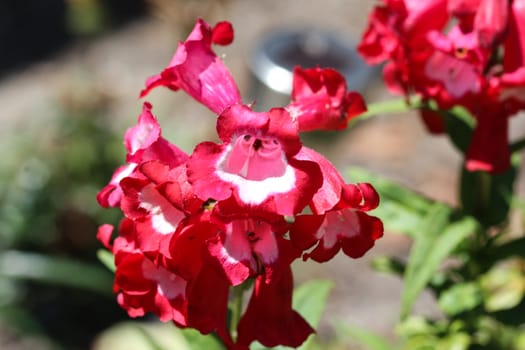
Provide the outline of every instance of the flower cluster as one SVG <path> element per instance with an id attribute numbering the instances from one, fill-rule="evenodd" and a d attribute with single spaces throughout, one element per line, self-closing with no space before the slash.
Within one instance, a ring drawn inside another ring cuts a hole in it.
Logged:
<path id="1" fill-rule="evenodd" d="M 297 258 L 326 262 L 341 250 L 350 257 L 357 258 L 366 253 L 383 234 L 382 221 L 366 213 L 378 205 L 378 195 L 369 183 L 347 184 L 331 163 L 318 153 L 302 145 L 299 133 L 307 130 L 344 128 L 351 117 L 367 109 L 360 95 L 346 90 L 346 83 L 340 74 L 331 69 L 296 69 L 291 103 L 283 108 L 274 108 L 267 112 L 255 112 L 250 105 L 243 104 L 236 84 L 222 61 L 212 49 L 212 44 L 229 44 L 233 39 L 233 29 L 227 21 L 212 27 L 199 19 L 187 40 L 179 45 L 169 65 L 159 74 L 148 79 L 141 97 L 157 86 L 183 91 L 217 114 L 216 129 L 221 143 L 203 142 L 197 145 L 190 156 L 163 138 L 150 104 L 146 102 L 136 124 L 125 133 L 126 165 L 117 169 L 108 185 L 99 192 L 98 201 L 103 207 L 120 207 L 124 216 L 114 240 L 112 225 L 101 225 L 97 237 L 114 253 L 116 269 L 114 288 L 119 303 L 132 318 L 153 312 L 163 321 L 173 321 L 178 327 L 192 327 L 204 334 L 216 332 L 230 349 L 247 349 L 255 339 L 266 346 L 285 345 L 294 347 L 300 345 L 314 330 L 292 307 L 293 280 L 290 265 Z M 252 295 L 237 326 L 235 339 L 230 333 L 227 317 L 230 288 L 249 281 L 253 282 Z"/>
<path id="2" fill-rule="evenodd" d="M 508 128 L 509 118 L 525 108 L 525 0 L 431 0 L 419 1 L 397 0 L 383 0 L 382 4 L 375 7 L 370 17 L 369 25 L 358 48 L 362 56 L 372 65 L 387 61 L 383 71 L 386 84 L 392 92 L 404 94 L 416 93 L 425 101 L 434 100 L 440 109 L 444 110 L 456 105 L 464 107 L 475 117 L 476 125 L 466 155 L 466 169 L 473 171 L 480 170 L 496 173 L 504 171 L 510 166 L 510 152 L 508 142 Z M 428 110 L 423 110 L 422 117 L 430 132 L 439 133 L 446 131 L 443 119 Z"/>

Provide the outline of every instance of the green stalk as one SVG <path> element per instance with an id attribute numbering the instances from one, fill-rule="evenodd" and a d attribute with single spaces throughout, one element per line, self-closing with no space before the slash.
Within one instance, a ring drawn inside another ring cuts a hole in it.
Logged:
<path id="1" fill-rule="evenodd" d="M 511 152 L 514 152 L 512 153 L 522 150 L 524 147 L 525 149 L 525 139 L 523 139 L 511 144 L 510 147 Z"/>
<path id="2" fill-rule="evenodd" d="M 492 177 L 489 173 L 485 172 L 478 172 L 478 181 L 479 205 L 478 209 L 479 211 L 479 215 L 481 216 L 485 215 L 489 207 L 489 205 L 492 183 Z"/>
<path id="3" fill-rule="evenodd" d="M 490 207 L 490 203 L 492 187 L 492 181 L 493 179 L 491 174 L 486 172 L 481 171 L 476 173 L 476 187 L 477 191 L 475 193 L 476 199 L 474 213 L 479 222 L 482 222 L 488 211 Z M 489 239 L 487 229 L 477 230 L 477 240 L 480 247 L 484 247 L 487 243 Z"/>
<path id="4" fill-rule="evenodd" d="M 408 102 L 406 98 L 402 98 L 367 104 L 367 111 L 359 115 L 351 120 L 351 124 L 354 124 L 356 122 L 362 121 L 374 116 L 382 114 L 395 113 L 399 113 L 408 111 L 413 109 L 417 109 L 423 107 L 424 105 L 419 97 L 415 96 L 410 100 Z"/>
<path id="5" fill-rule="evenodd" d="M 245 290 L 244 284 L 233 288 L 233 299 L 231 303 L 231 315 L 230 328 L 230 332 L 235 339 L 237 335 L 237 327 L 240 320 L 242 314 L 243 298 L 244 288 Z"/>

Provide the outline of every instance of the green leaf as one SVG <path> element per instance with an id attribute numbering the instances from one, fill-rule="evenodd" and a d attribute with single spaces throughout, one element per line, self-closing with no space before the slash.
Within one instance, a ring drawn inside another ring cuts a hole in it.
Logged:
<path id="1" fill-rule="evenodd" d="M 172 323 L 148 322 L 150 323 L 142 322 L 127 321 L 115 324 L 98 335 L 91 347 L 92 350 L 169 350 L 173 349 L 182 350 L 207 349 L 213 350 L 220 349 L 225 349 L 219 347 L 199 348 L 193 347 L 182 333 L 186 332 L 179 329 Z M 203 338 L 213 338 L 210 336 L 200 336 Z"/>
<path id="2" fill-rule="evenodd" d="M 469 334 L 464 331 L 465 327 L 465 323 L 459 319 L 454 321 L 446 320 L 434 322 L 428 320 L 421 316 L 410 316 L 398 325 L 396 329 L 397 333 L 404 339 L 402 349 L 419 350 L 466 350 L 471 342 L 471 338 Z"/>
<path id="3" fill-rule="evenodd" d="M 405 271 L 405 263 L 394 257 L 390 257 L 380 256 L 382 257 L 377 257 L 372 260 L 371 265 L 373 269 L 379 272 L 397 275 L 402 276 Z"/>
<path id="4" fill-rule="evenodd" d="M 395 182 L 374 174 L 362 168 L 352 167 L 348 172 L 348 177 L 354 182 L 371 182 L 376 190 L 388 198 L 395 198 L 401 204 L 412 210 L 419 212 L 426 212 L 432 204 L 432 201 L 422 195 L 410 190 L 403 186 Z"/>
<path id="5" fill-rule="evenodd" d="M 490 349 L 519 350 L 523 350 L 523 348 L 513 346 L 519 333 L 523 333 L 523 329 L 519 327 L 511 327 L 512 323 L 502 323 L 491 317 L 484 315 L 480 315 L 477 320 L 474 321 L 475 327 L 475 333 L 472 334 L 476 345 L 476 349 Z"/>
<path id="6" fill-rule="evenodd" d="M 392 350 L 393 348 L 391 342 L 383 337 L 373 332 L 355 325 L 350 325 L 341 323 L 337 323 L 335 331 L 338 339 L 351 338 L 352 341 L 364 346 L 369 350 Z"/>
<path id="7" fill-rule="evenodd" d="M 414 237 L 417 233 L 416 229 L 419 225 L 423 215 L 408 208 L 380 194 L 381 198 L 381 203 L 379 207 L 374 210 L 374 215 L 381 218 L 385 226 L 385 229 L 389 231 L 407 235 L 407 236 Z"/>
<path id="8" fill-rule="evenodd" d="M 522 271 L 522 267 L 518 264 L 507 264 L 498 264 L 480 278 L 481 285 L 485 293 L 485 309 L 490 312 L 514 308 L 524 300 L 525 294 L 525 276 Z"/>
<path id="9" fill-rule="evenodd" d="M 404 286 L 402 295 L 401 312 L 401 317 L 405 318 L 408 314 L 415 300 L 430 279 L 437 266 L 431 272 L 428 277 L 427 274 L 425 263 L 434 247 L 439 235 L 443 234 L 444 230 L 448 226 L 451 210 L 442 204 L 436 203 L 432 207 L 417 228 L 419 233 L 415 238 L 406 267 L 404 277 Z"/>
<path id="10" fill-rule="evenodd" d="M 307 322 L 315 329 L 317 329 L 330 292 L 333 287 L 333 282 L 325 280 L 314 280 L 303 284 L 294 290 L 293 299 L 293 308 L 304 317 Z M 313 342 L 315 335 L 311 335 L 298 349 L 301 350 L 305 350 L 310 348 Z M 280 348 L 285 349 L 285 347 L 277 347 L 276 349 Z"/>
<path id="11" fill-rule="evenodd" d="M 450 255 L 462 240 L 466 238 L 476 230 L 478 226 L 477 221 L 470 217 L 465 217 L 451 224 L 448 221 L 451 210 L 443 205 L 436 204 L 426 217 L 420 228 L 422 233 L 417 236 L 411 251 L 405 274 L 404 283 L 404 288 L 402 293 L 401 316 L 404 319 L 408 314 L 413 304 L 420 293 L 427 285 L 434 275 L 444 259 Z"/>
<path id="12" fill-rule="evenodd" d="M 225 349 L 224 344 L 211 334 L 207 335 L 202 335 L 199 331 L 192 329 L 182 329 L 180 331 L 184 337 L 186 341 L 189 348 L 193 350 L 199 350 L 203 349 L 210 350 L 220 350 Z"/>
<path id="13" fill-rule="evenodd" d="M 483 294 L 479 285 L 473 281 L 468 283 L 463 283 L 454 285 L 450 288 L 442 292 L 439 298 L 438 302 L 440 309 L 448 315 L 453 316 L 473 309 L 480 305 L 483 301 Z"/>
<path id="14" fill-rule="evenodd" d="M 31 311 L 26 308 L 22 306 L 14 305 L 8 305 L 0 307 L 0 324 L 4 325 L 8 325 L 10 329 L 19 333 L 28 335 L 31 334 L 43 334 L 44 330 L 42 329 L 42 325 L 35 319 L 35 315 L 31 313 Z"/>
<path id="15" fill-rule="evenodd" d="M 325 280 L 315 280 L 304 283 L 294 290 L 293 299 L 293 308 L 298 312 L 309 322 L 312 327 L 316 328 L 320 321 L 323 312 L 325 308 L 329 293 L 333 287 L 333 282 Z"/>
<path id="16" fill-rule="evenodd" d="M 519 350 L 520 349 L 525 349 L 525 332 L 519 332 L 516 336 L 513 341 L 513 349 Z"/>
<path id="17" fill-rule="evenodd" d="M 468 334 L 464 333 L 454 333 L 443 339 L 440 339 L 437 345 L 436 350 L 467 350 L 471 342 L 471 338 Z"/>
<path id="18" fill-rule="evenodd" d="M 97 256 L 100 262 L 109 270 L 115 274 L 116 268 L 114 261 L 114 255 L 109 251 L 105 249 L 99 249 L 97 252 Z"/>
<path id="19" fill-rule="evenodd" d="M 410 338 L 414 336 L 421 335 L 430 335 L 437 334 L 440 330 L 438 325 L 429 321 L 422 316 L 418 315 L 409 315 L 409 316 L 397 324 L 396 329 L 397 334 L 404 338 Z"/>
<path id="20" fill-rule="evenodd" d="M 136 327 L 137 333 L 141 335 L 144 339 L 144 340 L 147 344 L 149 350 L 168 350 L 164 348 L 156 338 L 155 336 L 142 327 Z"/>
<path id="21" fill-rule="evenodd" d="M 111 288 L 113 281 L 113 277 L 110 273 L 103 269 L 93 265 L 69 259 L 11 250 L 0 253 L 0 277 L 19 279 L 27 279 L 43 283 L 54 284 L 79 288 L 112 297 L 113 295 Z"/>
<path id="22" fill-rule="evenodd" d="M 373 174 L 363 169 L 357 168 L 353 168 L 348 171 L 348 176 L 352 182 L 371 182 L 379 194 L 381 203 L 378 208 L 374 210 L 374 215 L 379 216 L 388 230 L 409 235 L 414 236 L 419 232 L 418 229 L 422 219 L 427 213 L 432 205 L 432 201 L 419 194 L 404 187 L 394 182 Z"/>

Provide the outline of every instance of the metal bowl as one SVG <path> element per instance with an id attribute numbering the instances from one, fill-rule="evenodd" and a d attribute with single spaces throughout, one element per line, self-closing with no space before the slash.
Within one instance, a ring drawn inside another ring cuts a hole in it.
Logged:
<path id="1" fill-rule="evenodd" d="M 358 55 L 350 40 L 344 40 L 338 35 L 332 32 L 308 28 L 282 30 L 273 32 L 263 38 L 260 44 L 256 46 L 249 63 L 249 67 L 255 79 L 252 89 L 252 96 L 260 107 L 265 107 L 272 102 L 283 105 L 287 104 L 289 100 L 289 95 L 292 89 L 293 68 L 298 65 L 304 68 L 309 68 L 318 66 L 324 68 L 328 67 L 336 69 L 346 78 L 348 88 L 352 90 L 359 90 L 364 86 L 371 74 L 371 70 Z"/>

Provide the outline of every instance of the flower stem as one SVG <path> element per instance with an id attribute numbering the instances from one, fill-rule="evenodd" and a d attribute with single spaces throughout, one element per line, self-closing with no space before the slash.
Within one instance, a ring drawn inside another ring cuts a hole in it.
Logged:
<path id="1" fill-rule="evenodd" d="M 233 299 L 231 302 L 231 313 L 230 328 L 230 332 L 234 338 L 237 336 L 237 327 L 241 317 L 242 312 L 243 300 L 243 294 L 245 289 L 244 284 L 233 288 Z"/>
<path id="2" fill-rule="evenodd" d="M 478 219 L 478 221 L 483 221 L 483 218 L 487 216 L 490 205 L 491 194 L 493 179 L 490 173 L 479 171 L 481 172 L 477 172 L 477 177 L 476 182 L 477 192 L 476 201 L 477 205 L 475 211 L 475 215 Z M 478 242 L 481 247 L 485 245 L 488 239 L 488 230 L 480 230 L 478 238 Z"/>
<path id="3" fill-rule="evenodd" d="M 522 150 L 524 147 L 525 149 L 525 139 L 521 139 L 521 140 L 515 142 L 510 145 L 510 148 L 511 152 L 516 152 Z"/>
<path id="4" fill-rule="evenodd" d="M 409 110 L 421 108 L 424 105 L 421 100 L 419 96 L 415 96 L 408 100 L 405 97 L 397 99 L 378 102 L 367 104 L 367 111 L 359 115 L 350 121 L 352 124 L 356 122 L 364 120 L 377 115 L 391 113 L 399 113 L 409 111 Z"/>
<path id="5" fill-rule="evenodd" d="M 480 215 L 485 215 L 487 210 L 489 206 L 491 188 L 492 184 L 492 177 L 489 173 L 483 172 L 479 172 L 478 177 L 479 198 L 480 208 Z"/>

